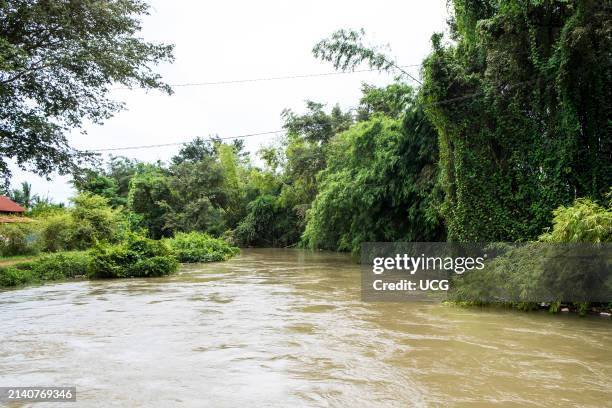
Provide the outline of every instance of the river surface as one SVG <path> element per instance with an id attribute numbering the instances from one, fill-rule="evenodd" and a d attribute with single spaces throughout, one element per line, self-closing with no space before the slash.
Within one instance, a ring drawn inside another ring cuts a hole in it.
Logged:
<path id="1" fill-rule="evenodd" d="M 609 319 L 459 308 L 429 303 L 361 303 L 359 267 L 347 255 L 294 250 L 248 249 L 229 262 L 186 266 L 177 274 L 168 278 L 72 282 L 0 292 L 0 386 L 77 386 L 77 403 L 64 403 L 69 407 L 175 407 L 427 407 L 432 406 L 499 407 L 612 407 L 612 323 Z"/>

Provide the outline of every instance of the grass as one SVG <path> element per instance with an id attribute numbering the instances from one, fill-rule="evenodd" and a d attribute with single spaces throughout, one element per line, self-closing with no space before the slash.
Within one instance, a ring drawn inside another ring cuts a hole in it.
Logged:
<path id="1" fill-rule="evenodd" d="M 18 255 L 16 256 L 0 257 L 0 267 L 5 267 L 9 266 L 14 265 L 21 262 L 27 262 L 32 261 L 38 258 L 39 258 L 40 255 Z"/>
<path id="2" fill-rule="evenodd" d="M 0 267 L 0 287 L 13 287 L 46 282 L 67 280 L 83 276 L 87 273 L 87 269 L 90 261 L 90 257 L 88 253 L 84 251 L 71 251 L 58 253 L 42 254 L 36 257 L 20 256 L 2 259 L 5 261 Z"/>

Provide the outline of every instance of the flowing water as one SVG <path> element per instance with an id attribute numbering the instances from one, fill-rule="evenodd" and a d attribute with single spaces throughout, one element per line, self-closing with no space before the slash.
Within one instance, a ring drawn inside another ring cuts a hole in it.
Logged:
<path id="1" fill-rule="evenodd" d="M 347 255 L 289 250 L 247 250 L 229 262 L 185 267 L 177 275 L 158 279 L 72 282 L 0 292 L 0 386 L 77 386 L 77 402 L 65 406 L 105 407 L 109 406 L 270 407 L 412 407 L 428 406 L 604 407 L 612 403 L 612 322 L 608 319 L 458 308 L 428 303 L 361 303 L 359 267 Z"/>

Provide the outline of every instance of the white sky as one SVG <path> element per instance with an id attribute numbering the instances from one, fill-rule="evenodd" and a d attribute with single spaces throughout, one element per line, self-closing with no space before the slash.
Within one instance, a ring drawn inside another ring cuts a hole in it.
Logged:
<path id="1" fill-rule="evenodd" d="M 150 0 L 152 14 L 144 19 L 142 35 L 146 40 L 175 44 L 175 63 L 158 66 L 157 70 L 169 84 L 219 81 L 331 72 L 332 66 L 313 57 L 310 49 L 320 40 L 340 28 L 364 28 L 371 43 L 391 45 L 392 54 L 401 65 L 419 64 L 430 50 L 430 37 L 434 32 L 446 30 L 446 0 L 313 0 L 301 2 L 260 0 L 256 1 L 238 0 L 211 1 L 185 0 Z M 87 136 L 74 131 L 69 140 L 77 148 L 92 149 L 181 142 L 217 134 L 222 137 L 279 130 L 283 127 L 280 114 L 284 107 L 303 112 L 305 99 L 331 104 L 339 103 L 343 108 L 355 106 L 359 100 L 361 82 L 383 85 L 393 80 L 390 74 L 354 73 L 334 76 L 193 87 L 176 87 L 172 96 L 139 90 L 113 90 L 112 98 L 125 102 L 127 108 L 102 125 L 86 125 Z M 23 181 L 31 182 L 34 192 L 58 201 L 66 201 L 74 193 L 66 177 L 52 175 L 51 181 L 15 169 L 11 186 L 16 187 Z M 119 151 L 112 153 L 147 161 L 168 160 L 181 147 L 163 147 L 150 149 Z M 245 138 L 247 149 L 254 154 L 261 146 L 270 143 L 275 135 Z M 412 73 L 418 75 L 418 67 L 406 69 Z"/>

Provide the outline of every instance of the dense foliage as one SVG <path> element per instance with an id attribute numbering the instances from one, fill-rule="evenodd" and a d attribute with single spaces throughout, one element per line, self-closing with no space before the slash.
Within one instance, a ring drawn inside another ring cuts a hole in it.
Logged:
<path id="1" fill-rule="evenodd" d="M 0 224 L 0 255 L 3 256 L 30 255 L 38 253 L 39 249 L 39 246 L 36 241 L 36 228 L 29 223 L 7 223 L 5 224 Z"/>
<path id="2" fill-rule="evenodd" d="M 28 222 L 0 224 L 0 255 L 4 256 L 25 255 L 36 255 L 39 251 L 50 252 L 87 249 L 99 241 L 117 242 L 125 231 L 125 224 L 124 215 L 108 206 L 107 200 L 100 196 L 84 193 L 73 198 L 71 208 L 52 207 L 43 212 L 39 207 L 40 213 Z"/>
<path id="3" fill-rule="evenodd" d="M 258 197 L 247 205 L 247 214 L 237 227 L 233 234 L 235 242 L 241 245 L 250 246 L 259 246 L 286 247 L 291 246 L 299 241 L 301 228 L 299 224 L 300 220 L 294 209 L 288 207 L 282 197 L 270 195 L 264 195 Z"/>
<path id="4" fill-rule="evenodd" d="M 436 178 L 437 151 L 435 147 L 436 136 L 421 112 L 413 111 L 405 115 L 404 121 L 377 116 L 360 123 L 337 137 L 329 150 L 329 165 L 321 175 L 321 188 L 310 212 L 304 238 L 308 247 L 358 251 L 362 242 L 373 241 L 436 241 L 445 238 L 441 223 L 435 214 L 435 210 L 431 197 Z"/>
<path id="5" fill-rule="evenodd" d="M 154 277 L 167 275 L 177 271 L 180 262 L 210 262 L 227 260 L 239 252 L 238 248 L 231 246 L 224 240 L 213 238 L 206 234 L 194 232 L 190 233 L 179 233 L 175 238 L 164 240 L 153 240 L 134 233 L 126 233 L 118 243 L 98 242 L 89 251 L 74 251 L 43 254 L 30 260 L 17 259 L 12 265 L 0 267 L 0 288 L 86 277 L 93 279 L 146 277 Z"/>
<path id="6" fill-rule="evenodd" d="M 164 240 L 152 240 L 130 232 L 123 241 L 117 244 L 98 244 L 90 251 L 91 261 L 89 268 L 89 277 L 95 279 L 139 277 L 152 277 L 161 276 L 173 273 L 178 269 L 179 264 L 172 251 Z"/>
<path id="7" fill-rule="evenodd" d="M 600 262 L 600 256 L 589 255 L 589 251 L 597 251 L 597 247 L 579 245 L 584 243 L 591 244 L 612 244 L 612 205 L 604 206 L 587 199 L 577 199 L 573 205 L 556 209 L 552 229 L 540 237 L 540 242 L 533 242 L 516 247 L 510 245 L 503 255 L 486 264 L 486 268 L 480 271 L 474 271 L 455 279 L 451 299 L 462 302 L 479 303 L 497 302 L 512 299 L 511 305 L 523 309 L 532 309 L 537 307 L 541 301 L 546 301 L 552 311 L 557 311 L 562 303 L 577 303 L 576 308 L 582 313 L 586 312 L 589 303 L 581 299 L 591 299 L 599 293 L 608 294 L 612 292 L 612 278 L 609 273 L 609 260 L 601 260 L 608 263 L 597 266 L 592 262 Z M 550 245 L 561 243 L 576 244 L 572 246 Z M 584 268 L 584 262 L 589 262 L 589 268 Z"/>
<path id="8" fill-rule="evenodd" d="M 422 62 L 422 82 L 378 48 L 367 45 L 364 31 L 340 30 L 315 45 L 313 55 L 345 71 L 362 64 L 396 73 L 396 82 L 384 87 L 362 84 L 362 98 L 350 109 L 308 101 L 303 112 L 287 109 L 281 113 L 285 135 L 258 151 L 264 166 L 256 166 L 241 141 L 226 143 L 220 138 L 194 139 L 168 160 L 150 163 L 119 157 L 75 174 L 73 184 L 80 193 L 66 209 L 32 194 L 28 184 L 6 192 L 27 208 L 35 223 L 0 226 L 0 254 L 23 255 L 94 247 L 86 271 L 93 278 L 160 276 L 175 271 L 178 262 L 224 261 L 238 252 L 233 246 L 295 246 L 357 252 L 364 241 L 532 242 L 497 259 L 487 274 L 471 274 L 457 283 L 455 294 L 458 300 L 478 299 L 484 288 L 510 291 L 526 301 L 545 285 L 563 288 L 571 281 L 589 279 L 572 270 L 551 279 L 536 262 L 540 243 L 611 242 L 612 214 L 604 199 L 612 184 L 611 69 L 610 1 L 502 0 L 450 0 L 449 41 L 441 34 L 432 35 L 432 53 Z M 6 158 L 16 158 L 19 166 L 31 162 L 39 173 L 74 168 L 79 156 L 67 146 L 63 132 L 87 119 L 99 121 L 119 108 L 105 97 L 109 83 L 165 88 L 146 66 L 170 58 L 170 48 L 146 43 L 132 36 L 140 29 L 135 16 L 146 12 L 146 6 L 136 0 L 117 0 L 103 4 L 17 1 L 0 2 L 0 172 L 6 174 Z M 61 276 L 60 269 L 84 271 L 82 262 L 52 257 L 44 263 L 48 276 L 31 266 L 4 268 L 0 280 L 16 285 L 28 279 L 42 281 Z M 50 57 L 51 65 L 37 66 L 38 57 Z M 47 38 L 45 28 L 61 25 Z"/>
<path id="9" fill-rule="evenodd" d="M 17 263 L 16 265 L 5 267 L 0 267 L 0 287 L 9 287 L 35 283 L 40 283 L 48 281 L 57 281 L 86 275 L 91 261 L 89 254 L 85 252 L 62 252 L 64 253 L 51 254 L 45 255 L 33 261 Z"/>
<path id="10" fill-rule="evenodd" d="M 68 145 L 66 134 L 70 129 L 80 128 L 84 120 L 100 123 L 122 108 L 122 104 L 108 99 L 109 86 L 116 83 L 153 89 L 158 88 L 170 93 L 170 88 L 162 83 L 158 74 L 152 72 L 151 66 L 172 59 L 172 47 L 143 41 L 137 34 L 141 29 L 139 17 L 148 13 L 148 5 L 140 0 L 76 1 L 5 0 L 0 2 L 0 176 L 7 180 L 10 175 L 7 159 L 11 158 L 22 168 L 27 168 L 42 175 L 57 171 L 64 174 L 76 170 L 82 159 L 92 156 L 75 150 Z"/>
<path id="11" fill-rule="evenodd" d="M 170 248 L 174 251 L 175 255 L 180 262 L 194 263 L 197 262 L 208 262 L 223 261 L 227 260 L 238 253 L 239 249 L 230 245 L 222 239 L 214 238 L 207 234 L 194 232 L 188 233 L 178 233 L 171 239 L 167 241 Z"/>
<path id="12" fill-rule="evenodd" d="M 452 44 L 444 45 L 440 34 L 433 37 L 433 52 L 424 62 L 424 83 L 422 95 L 428 115 L 438 131 L 440 147 L 441 182 L 445 195 L 442 211 L 448 228 L 449 239 L 459 241 L 527 240 L 536 238 L 550 222 L 552 210 L 561 205 L 567 205 L 577 197 L 601 198 L 612 184 L 611 98 L 610 55 L 611 44 L 610 25 L 611 4 L 604 1 L 559 2 L 555 1 L 484 0 L 480 1 L 456 0 L 452 2 L 454 13 L 451 23 Z"/>

